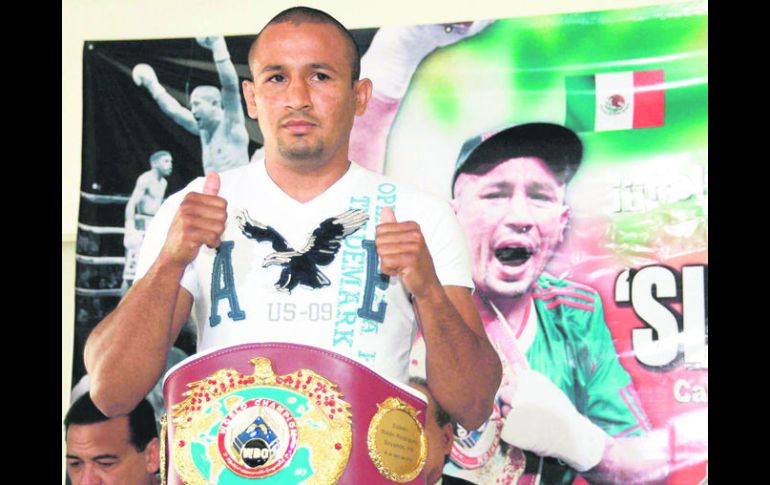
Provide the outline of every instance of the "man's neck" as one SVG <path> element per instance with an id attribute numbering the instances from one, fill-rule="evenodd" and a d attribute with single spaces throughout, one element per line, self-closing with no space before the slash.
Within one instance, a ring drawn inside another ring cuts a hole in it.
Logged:
<path id="1" fill-rule="evenodd" d="M 214 134 L 221 123 L 221 119 L 215 118 L 208 118 L 199 128 L 200 136 L 205 139 L 206 142 L 211 142 Z"/>
<path id="2" fill-rule="evenodd" d="M 489 298 L 476 291 L 474 298 L 480 316 L 485 327 L 499 319 L 498 312 L 503 318 L 502 324 L 507 324 L 511 331 L 516 335 L 526 322 L 524 321 L 527 315 L 527 310 L 530 304 L 531 296 L 529 292 L 520 297 L 507 297 Z"/>
<path id="3" fill-rule="evenodd" d="M 268 175 L 279 188 L 292 198 L 301 203 L 307 202 L 322 194 L 342 177 L 350 167 L 350 163 L 346 158 L 320 162 L 300 163 L 292 161 L 286 161 L 279 157 L 272 157 L 268 154 L 265 159 L 265 164 Z"/>

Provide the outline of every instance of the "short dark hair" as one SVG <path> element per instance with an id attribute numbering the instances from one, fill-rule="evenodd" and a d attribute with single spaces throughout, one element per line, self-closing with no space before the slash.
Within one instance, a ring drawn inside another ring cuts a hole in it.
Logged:
<path id="1" fill-rule="evenodd" d="M 434 417 L 439 427 L 443 427 L 447 424 L 452 424 L 453 428 L 454 428 L 455 423 L 450 414 L 444 410 L 438 402 L 431 396 L 427 396 L 435 402 L 435 410 Z M 409 384 L 419 386 L 426 389 L 429 393 L 430 391 L 427 382 L 423 377 L 413 376 L 409 378 Z"/>
<path id="2" fill-rule="evenodd" d="M 360 62 L 361 58 L 358 47 L 353 36 L 349 30 L 337 20 L 326 12 L 313 8 L 301 6 L 286 9 L 274 16 L 260 31 L 255 38 L 251 45 L 248 56 L 249 66 L 253 73 L 252 64 L 253 52 L 256 47 L 260 35 L 266 28 L 273 24 L 291 22 L 297 25 L 305 22 L 327 24 L 334 26 L 345 38 L 349 48 L 349 52 L 351 59 L 351 76 L 353 82 L 359 80 L 360 76 Z"/>
<path id="3" fill-rule="evenodd" d="M 158 437 L 153 408 L 145 398 L 128 414 L 130 442 L 138 452 L 144 451 L 148 443 L 154 438 Z M 65 434 L 70 425 L 84 425 L 100 423 L 111 419 L 104 415 L 94 404 L 89 393 L 85 393 L 74 402 L 69 409 L 64 420 Z"/>
<path id="4" fill-rule="evenodd" d="M 158 161 L 161 157 L 166 156 L 171 156 L 170 152 L 166 150 L 160 150 L 155 152 L 150 155 L 149 160 L 150 164 L 152 164 Z"/>

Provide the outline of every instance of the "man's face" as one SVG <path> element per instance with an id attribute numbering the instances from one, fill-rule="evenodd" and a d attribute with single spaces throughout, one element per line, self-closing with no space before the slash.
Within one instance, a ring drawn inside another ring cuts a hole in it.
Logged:
<path id="1" fill-rule="evenodd" d="M 223 117 L 223 109 L 221 103 L 221 98 L 213 95 L 210 91 L 197 88 L 191 93 L 190 100 L 190 110 L 199 128 L 205 128 L 212 123 L 221 121 Z"/>
<path id="2" fill-rule="evenodd" d="M 463 173 L 456 179 L 454 207 L 470 245 L 473 268 L 473 278 L 479 295 L 492 299 L 499 297 L 519 298 L 528 292 L 551 258 L 556 247 L 560 243 L 570 210 L 564 203 L 565 186 L 556 179 L 546 163 L 535 157 L 512 158 L 500 163 L 487 173 L 479 175 Z"/>
<path id="3" fill-rule="evenodd" d="M 130 441 L 128 417 L 124 416 L 97 423 L 85 425 L 70 425 L 67 431 L 67 463 L 68 474 L 74 485 L 140 485 L 152 483 L 159 464 L 158 443 L 157 438 L 150 442 L 143 452 L 137 451 Z"/>
<path id="4" fill-rule="evenodd" d="M 261 32 L 251 60 L 253 82 L 244 80 L 243 87 L 249 116 L 258 120 L 264 138 L 268 157 L 279 156 L 284 160 L 314 165 L 323 164 L 332 159 L 342 158 L 346 160 L 350 133 L 355 115 L 363 114 L 372 87 L 369 80 L 351 81 L 351 62 L 348 44 L 342 34 L 332 25 L 306 22 L 296 25 L 292 22 L 272 24 Z"/>
<path id="5" fill-rule="evenodd" d="M 162 176 L 167 177 L 171 174 L 173 166 L 172 159 L 171 155 L 163 155 L 154 162 L 153 161 L 153 166 Z"/>

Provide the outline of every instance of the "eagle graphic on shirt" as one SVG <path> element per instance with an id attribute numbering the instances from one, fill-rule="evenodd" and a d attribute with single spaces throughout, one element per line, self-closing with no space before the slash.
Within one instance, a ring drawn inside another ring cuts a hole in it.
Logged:
<path id="1" fill-rule="evenodd" d="M 284 237 L 273 228 L 251 218 L 246 210 L 236 217 L 239 227 L 245 236 L 258 242 L 270 242 L 274 251 L 264 258 L 262 267 L 277 265 L 283 267 L 275 288 L 280 291 L 290 292 L 300 284 L 315 289 L 330 285 L 330 280 L 319 270 L 318 266 L 326 266 L 334 260 L 343 239 L 352 234 L 367 223 L 369 217 L 366 212 L 358 209 L 351 209 L 322 221 L 309 237 L 303 249 L 297 250 L 290 247 Z"/>

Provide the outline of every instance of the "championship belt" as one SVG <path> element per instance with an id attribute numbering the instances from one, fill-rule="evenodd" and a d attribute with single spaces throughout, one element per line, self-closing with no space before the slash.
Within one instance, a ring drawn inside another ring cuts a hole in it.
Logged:
<path id="1" fill-rule="evenodd" d="M 253 343 L 224 348 L 190 357 L 167 372 L 163 387 L 167 413 L 161 421 L 161 479 L 167 484 L 237 484 L 260 480 L 270 484 L 397 483 L 424 484 L 423 468 L 428 450 L 424 431 L 426 403 L 417 392 L 398 385 L 347 357 L 316 347 L 285 343 Z"/>

